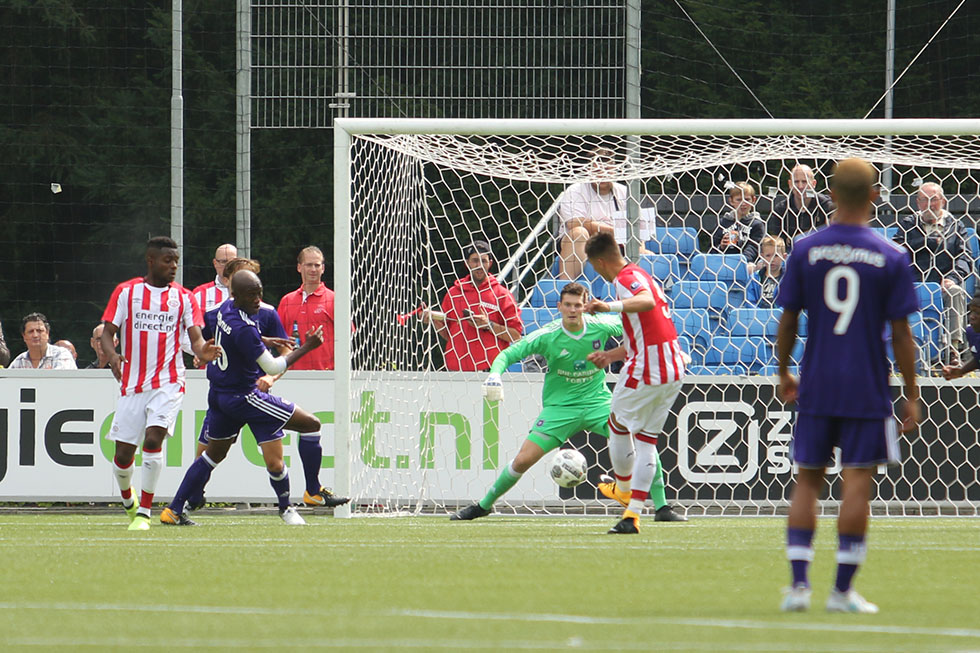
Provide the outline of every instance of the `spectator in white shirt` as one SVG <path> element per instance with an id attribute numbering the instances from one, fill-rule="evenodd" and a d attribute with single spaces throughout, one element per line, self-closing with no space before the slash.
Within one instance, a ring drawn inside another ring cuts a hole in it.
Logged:
<path id="1" fill-rule="evenodd" d="M 74 359 L 69 350 L 49 343 L 50 333 L 50 326 L 47 319 L 43 314 L 34 312 L 24 317 L 22 321 L 22 335 L 28 350 L 15 358 L 10 365 L 10 369 L 77 369 Z"/>
<path id="2" fill-rule="evenodd" d="M 585 244 L 590 237 L 601 232 L 611 233 L 620 245 L 625 244 L 626 205 L 628 194 L 628 186 L 612 181 L 597 181 L 572 184 L 566 190 L 558 210 L 560 221 L 557 237 L 559 249 L 560 263 L 558 278 L 574 280 L 581 276 L 586 259 Z M 595 151 L 593 164 L 594 176 L 601 176 L 607 172 L 611 175 L 615 165 L 613 151 L 600 148 Z M 615 217 L 623 223 L 617 226 Z M 641 246 L 641 254 L 648 252 Z"/>

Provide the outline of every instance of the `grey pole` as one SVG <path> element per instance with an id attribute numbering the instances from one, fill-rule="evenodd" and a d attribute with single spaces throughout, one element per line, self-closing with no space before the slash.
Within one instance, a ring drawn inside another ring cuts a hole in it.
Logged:
<path id="1" fill-rule="evenodd" d="M 251 0 L 237 0 L 236 55 L 236 245 L 240 257 L 250 258 L 250 193 L 251 139 L 250 126 L 251 118 Z"/>
<path id="2" fill-rule="evenodd" d="M 182 85 L 182 0 L 172 0 L 172 80 L 171 113 L 171 208 L 170 228 L 171 237 L 177 244 L 179 252 L 183 253 L 183 173 L 184 169 L 183 154 L 183 108 Z M 180 258 L 176 275 L 176 283 L 183 283 L 183 257 Z"/>
<path id="3" fill-rule="evenodd" d="M 640 64 L 640 51 L 641 7 L 640 0 L 628 0 L 626 7 L 625 97 L 626 101 L 625 111 L 627 119 L 639 119 L 641 115 L 640 84 L 641 73 Z M 626 255 L 629 260 L 637 261 L 640 246 L 638 225 L 640 206 L 641 183 L 637 178 L 629 182 L 629 192 L 627 202 L 627 216 L 628 220 L 627 231 Z M 629 168 L 635 169 L 640 157 L 640 137 L 630 136 L 627 141 Z"/>
<path id="4" fill-rule="evenodd" d="M 895 24 L 896 0 L 888 0 L 887 4 L 886 35 L 886 77 L 885 82 L 887 94 L 885 98 L 884 115 L 885 119 L 893 119 L 893 104 L 894 100 L 892 87 L 894 80 L 895 36 Z M 890 194 L 892 187 L 892 166 L 885 166 L 882 171 L 881 186 Z M 891 136 L 886 139 L 886 147 L 890 150 Z"/>

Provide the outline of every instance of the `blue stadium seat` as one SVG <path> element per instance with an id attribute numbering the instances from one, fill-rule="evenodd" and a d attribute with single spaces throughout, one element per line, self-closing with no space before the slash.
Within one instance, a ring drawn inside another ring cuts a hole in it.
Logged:
<path id="1" fill-rule="evenodd" d="M 691 339 L 694 344 L 706 348 L 714 335 L 719 329 L 720 321 L 718 316 L 707 309 L 689 308 L 674 308 L 672 312 L 672 320 L 679 335 L 685 336 Z"/>
<path id="2" fill-rule="evenodd" d="M 671 302 L 674 309 L 683 308 L 707 308 L 719 315 L 724 315 L 730 306 L 729 291 L 725 284 L 716 282 L 680 281 L 674 285 L 671 291 Z"/>
<path id="3" fill-rule="evenodd" d="M 747 261 L 742 254 L 698 254 L 693 255 L 690 261 L 687 278 L 692 280 L 709 281 L 719 281 L 724 282 L 730 286 L 735 285 L 744 288 L 748 281 Z"/>
<path id="4" fill-rule="evenodd" d="M 656 232 L 651 239 L 645 243 L 646 249 L 655 254 L 679 254 L 681 258 L 686 259 L 697 251 L 697 233 L 695 229 L 688 227 L 665 227 L 657 228 Z"/>
<path id="5" fill-rule="evenodd" d="M 899 230 L 899 226 L 891 226 L 885 228 L 885 235 L 886 239 L 892 241 L 895 237 Z"/>
<path id="6" fill-rule="evenodd" d="M 506 370 L 508 372 L 522 372 L 523 370 L 522 362 L 518 361 L 509 366 Z"/>
<path id="7" fill-rule="evenodd" d="M 764 337 L 774 341 L 777 331 L 781 309 L 751 308 L 737 308 L 731 310 L 726 321 L 732 336 L 741 336 Z"/>
<path id="8" fill-rule="evenodd" d="M 798 338 L 791 352 L 790 359 L 791 363 L 798 366 L 802 360 L 805 348 L 806 338 Z"/>
<path id="9" fill-rule="evenodd" d="M 805 338 L 808 334 L 808 313 L 802 310 L 798 315 L 798 325 L 797 334 Z"/>
<path id="10" fill-rule="evenodd" d="M 547 278 L 543 278 L 538 280 L 532 289 L 530 301 L 530 306 L 535 307 L 556 307 L 559 301 L 560 289 L 570 281 Z"/>
<path id="11" fill-rule="evenodd" d="M 943 304 L 941 284 L 933 282 L 917 282 L 915 287 L 919 303 L 920 310 L 923 318 L 930 318 L 935 319 L 942 323 L 943 309 Z"/>
<path id="12" fill-rule="evenodd" d="M 971 270 L 974 270 L 974 274 L 972 274 L 965 280 L 964 287 L 972 298 L 976 288 L 976 271 L 980 265 L 980 240 L 977 235 L 977 230 L 972 227 L 967 227 L 966 231 L 968 235 L 967 242 L 968 250 L 971 257 Z"/>
<path id="13" fill-rule="evenodd" d="M 560 317 L 558 310 L 550 307 L 544 307 L 524 306 L 521 311 L 521 317 L 525 327 L 525 333 L 529 333 Z"/>
<path id="14" fill-rule="evenodd" d="M 712 340 L 711 345 L 705 353 L 704 360 L 705 365 L 741 365 L 752 371 L 773 363 L 773 351 L 771 342 L 763 338 L 749 337 L 733 337 L 716 337 Z"/>
<path id="15" fill-rule="evenodd" d="M 648 254 L 640 256 L 637 265 L 645 270 L 667 291 L 681 278 L 680 263 L 677 255 L 673 254 Z"/>

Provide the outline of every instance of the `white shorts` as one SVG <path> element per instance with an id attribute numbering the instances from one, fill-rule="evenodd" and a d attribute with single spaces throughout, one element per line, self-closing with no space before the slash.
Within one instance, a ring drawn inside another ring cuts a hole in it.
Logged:
<path id="1" fill-rule="evenodd" d="M 626 387 L 627 375 L 621 373 L 612 394 L 611 412 L 617 422 L 626 428 L 633 435 L 640 433 L 653 437 L 660 434 L 682 385 L 683 381 L 675 381 L 658 385 L 640 385 L 636 388 Z"/>
<path id="2" fill-rule="evenodd" d="M 184 394 L 178 384 L 166 384 L 158 388 L 119 397 L 111 428 L 107 434 L 106 439 L 138 446 L 142 443 L 147 428 L 157 426 L 166 428 L 168 438 L 171 434 L 181 407 Z"/>

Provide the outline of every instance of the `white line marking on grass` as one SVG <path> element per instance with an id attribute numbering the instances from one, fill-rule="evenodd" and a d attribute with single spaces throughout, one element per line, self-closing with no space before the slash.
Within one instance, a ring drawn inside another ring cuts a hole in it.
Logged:
<path id="1" fill-rule="evenodd" d="M 270 640 L 195 639 L 191 638 L 177 639 L 168 638 L 165 643 L 166 648 L 184 648 L 197 649 L 214 648 L 227 650 L 239 648 L 249 650 L 264 648 L 304 650 L 315 649 L 350 649 L 367 648 L 387 650 L 398 649 L 502 650 L 566 650 L 623 651 L 651 651 L 650 642 L 611 643 L 606 639 L 590 642 L 576 635 L 561 641 L 425 639 L 361 639 L 355 638 L 321 639 L 291 639 L 283 637 Z M 77 648 L 82 647 L 104 648 L 125 646 L 135 648 L 159 648 L 163 643 L 142 638 L 134 639 L 122 636 L 109 638 L 23 638 L 0 641 L 10 646 L 59 647 Z M 751 644 L 711 643 L 712 650 L 757 652 L 762 651 L 785 652 L 788 644 L 755 643 Z M 831 650 L 839 652 L 872 653 L 893 653 L 897 651 L 919 651 L 919 648 L 894 647 L 870 648 L 863 646 L 834 645 Z M 698 650 L 704 646 L 703 642 L 676 642 L 666 643 L 658 641 L 655 647 L 658 651 L 683 651 Z M 828 651 L 828 645 L 813 645 L 803 642 L 793 642 L 793 651 Z"/>
<path id="2" fill-rule="evenodd" d="M 937 628 L 863 624 L 772 622 L 724 619 L 674 618 L 625 618 L 554 614 L 530 614 L 484 613 L 416 610 L 404 610 L 392 612 L 399 615 L 422 618 L 441 619 L 514 621 L 571 623 L 587 625 L 624 625 L 631 626 L 654 625 L 681 625 L 714 628 L 745 629 L 760 629 L 847 632 L 904 635 L 959 637 L 980 639 L 980 630 L 961 628 Z"/>
<path id="3" fill-rule="evenodd" d="M 282 609 L 255 607 L 227 606 L 156 605 L 144 605 L 73 603 L 19 602 L 0 602 L 0 610 L 36 610 L 59 611 L 86 611 L 99 612 L 108 611 L 131 612 L 152 612 L 226 614 L 257 615 L 272 615 L 276 616 L 297 614 L 294 609 Z"/>

